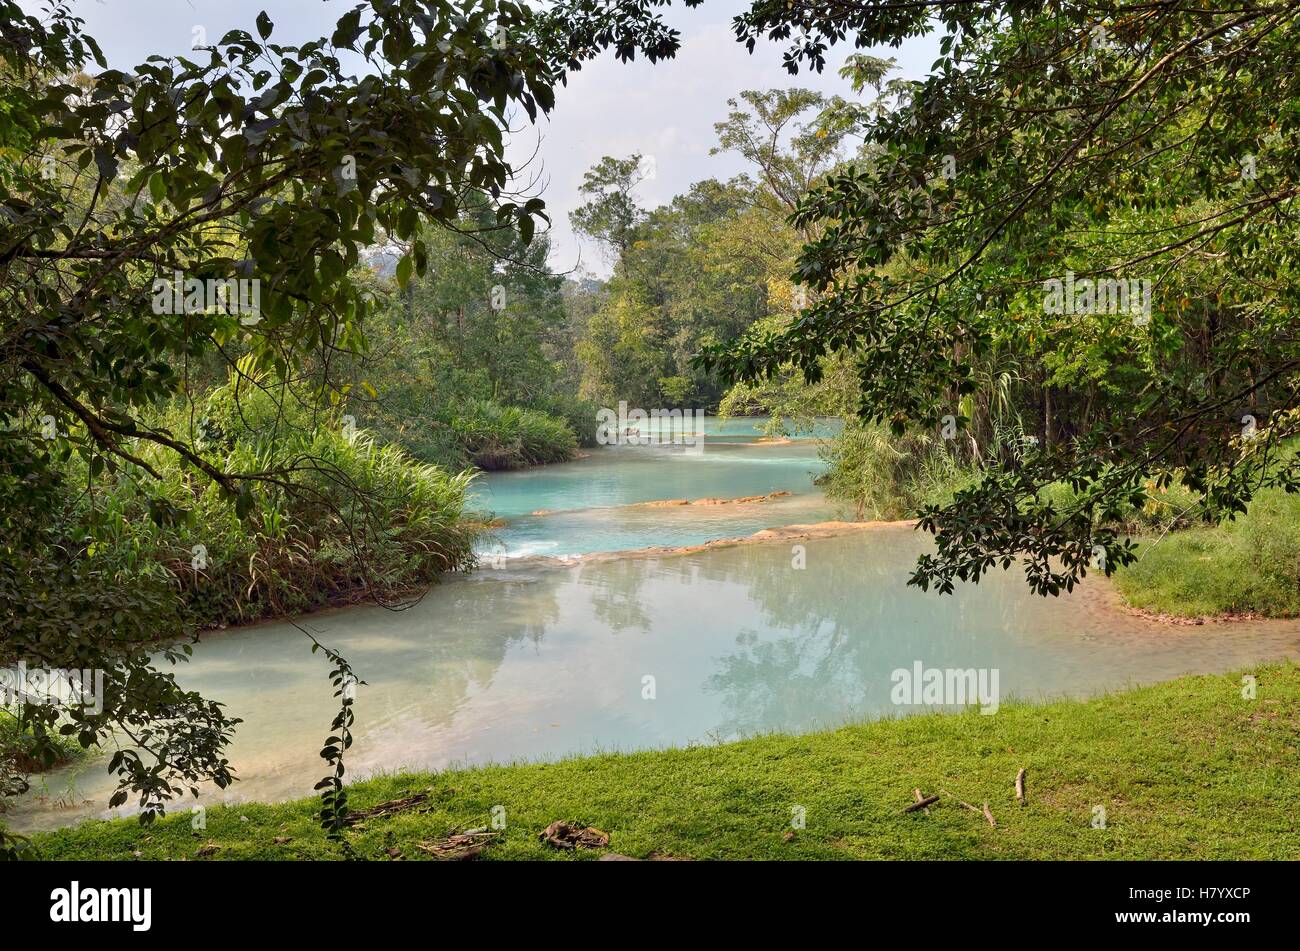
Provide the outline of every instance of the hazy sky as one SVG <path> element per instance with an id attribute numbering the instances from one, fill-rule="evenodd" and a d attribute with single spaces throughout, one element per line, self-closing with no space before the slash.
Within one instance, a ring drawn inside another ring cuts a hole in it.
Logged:
<path id="1" fill-rule="evenodd" d="M 665 17 L 683 36 L 677 59 L 653 65 L 642 62 L 621 65 L 609 53 L 571 77 L 567 88 L 559 88 L 552 116 L 535 127 L 522 120 L 509 148 L 517 165 L 539 152 L 525 174 L 540 173 L 548 209 L 554 222 L 551 264 L 564 272 L 579 265 L 598 275 L 609 271 L 597 250 L 573 236 L 567 214 L 580 203 L 577 193 L 584 171 L 605 155 L 624 156 L 637 152 L 653 157 L 655 175 L 638 188 L 642 206 L 653 207 L 686 190 L 695 181 L 711 177 L 726 179 L 744 168 L 739 157 L 708 154 L 716 139 L 712 124 L 726 117 L 726 100 L 745 89 L 803 86 L 830 93 L 851 94 L 836 72 L 851 48 L 833 49 L 825 73 L 790 76 L 781 66 L 781 47 L 761 44 L 752 55 L 736 42 L 730 28 L 731 17 L 747 5 L 740 0 L 708 0 L 693 11 L 677 4 Z M 356 0 L 76 0 L 71 4 L 114 66 L 128 69 L 152 54 L 177 54 L 191 47 L 196 28 L 204 30 L 209 43 L 236 26 L 253 32 L 256 13 L 265 9 L 275 24 L 275 40 L 295 43 L 330 34 L 336 19 Z M 926 37 L 894 51 L 879 48 L 874 54 L 897 57 L 902 76 L 920 78 L 934 59 L 938 42 Z M 22 0 L 31 13 L 41 9 L 41 0 Z"/>

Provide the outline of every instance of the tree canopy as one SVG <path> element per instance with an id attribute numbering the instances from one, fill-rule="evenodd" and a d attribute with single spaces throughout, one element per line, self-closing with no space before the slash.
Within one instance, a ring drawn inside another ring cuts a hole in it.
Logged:
<path id="1" fill-rule="evenodd" d="M 111 672 L 104 706 L 61 724 L 55 707 L 25 704 L 22 712 L 44 756 L 55 728 L 88 745 L 118 730 L 136 743 L 112 760 L 123 784 L 113 804 L 136 792 L 146 819 L 202 780 L 231 781 L 221 750 L 233 724 L 216 703 L 182 690 L 148 658 L 152 644 L 187 631 L 164 572 L 124 581 L 96 557 L 97 540 L 118 516 L 94 504 L 100 478 L 133 481 L 158 522 L 194 517 L 159 491 L 161 450 L 224 494 L 242 519 L 252 511 L 261 488 L 305 493 L 343 522 L 367 517 L 364 488 L 308 440 L 296 454 L 234 454 L 208 421 L 161 410 L 193 398 L 199 376 L 233 375 L 234 391 L 329 405 L 341 396 L 334 366 L 366 351 L 365 325 L 376 304 L 362 267 L 365 249 L 390 241 L 405 245 L 395 275 L 402 285 L 428 268 L 430 227 L 523 250 L 545 217 L 541 198 L 519 194 L 504 148 L 509 123 L 546 114 L 565 75 L 606 47 L 656 58 L 674 39 L 645 12 L 614 18 L 604 4 L 579 3 L 560 16 L 504 0 L 468 5 L 435 0 L 371 0 L 346 9 L 330 35 L 301 45 L 279 44 L 268 14 L 184 56 L 154 56 L 130 70 L 112 67 L 63 0 L 54 0 L 40 18 L 0 0 L 0 407 L 0 488 L 5 496 L 0 588 L 9 609 L 0 623 L 0 660 Z M 340 502 L 333 489 L 354 493 L 362 502 Z"/>
<path id="2" fill-rule="evenodd" d="M 924 80 L 890 86 L 884 108 L 865 118 L 863 156 L 829 174 L 803 197 L 790 222 L 813 237 L 801 250 L 794 274 L 815 300 L 790 326 L 712 348 L 702 361 L 728 379 L 760 380 L 792 364 L 816 381 L 828 352 L 851 354 L 861 385 L 861 415 L 895 428 L 938 428 L 946 416 L 969 428 L 979 380 L 1033 362 L 1036 403 L 1026 443 L 948 505 L 927 510 L 921 523 L 937 535 L 938 552 L 921 560 L 912 582 L 942 590 L 1023 558 L 1030 583 L 1043 594 L 1070 588 L 1091 566 L 1113 571 L 1133 555 L 1103 524 L 1179 478 L 1219 514 L 1240 512 L 1261 487 L 1297 488 L 1296 464 L 1279 447 L 1296 432 L 1295 235 L 1298 13 L 1295 2 L 1251 3 L 1217 11 L 1196 3 L 897 3 L 865 1 L 846 5 L 756 3 L 734 21 L 738 39 L 752 46 L 761 36 L 788 42 L 787 69 L 822 68 L 836 43 L 896 45 L 908 37 L 938 31 L 941 54 Z M 1045 500 L 1041 490 L 1056 481 L 1074 489 L 1068 506 Z"/>

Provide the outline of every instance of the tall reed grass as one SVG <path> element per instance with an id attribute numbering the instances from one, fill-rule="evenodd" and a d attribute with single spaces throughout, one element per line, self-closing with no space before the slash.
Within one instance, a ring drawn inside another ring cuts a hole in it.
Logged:
<path id="1" fill-rule="evenodd" d="M 484 470 L 509 469 L 567 460 L 575 455 L 579 443 L 574 432 L 563 419 L 538 411 L 517 407 L 500 405 L 490 401 L 474 401 L 462 409 L 451 421 L 452 427 L 473 464 Z"/>
<path id="2" fill-rule="evenodd" d="M 241 517 L 210 479 L 181 464 L 172 452 L 144 446 L 140 453 L 162 476 L 157 481 L 130 469 L 92 481 L 83 505 L 98 509 L 93 522 L 98 527 L 88 549 L 92 557 L 109 562 L 125 584 L 142 575 L 163 576 L 176 589 L 194 623 L 207 627 L 295 614 L 365 598 L 390 599 L 433 582 L 444 573 L 471 568 L 478 523 L 466 509 L 466 492 L 474 476 L 415 461 L 398 445 L 381 445 L 365 430 L 355 430 L 338 412 L 318 413 L 286 400 L 282 386 L 228 386 L 214 392 L 204 405 L 200 428 L 204 455 L 228 473 L 272 473 L 253 481 L 251 504 Z M 194 413 L 177 407 L 159 422 L 174 432 L 191 426 Z"/>

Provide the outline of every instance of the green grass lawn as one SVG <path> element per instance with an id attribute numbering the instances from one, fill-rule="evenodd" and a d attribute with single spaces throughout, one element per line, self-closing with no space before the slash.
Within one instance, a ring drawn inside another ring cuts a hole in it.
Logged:
<path id="1" fill-rule="evenodd" d="M 1249 670 L 1258 680 L 1257 698 L 1242 698 L 1242 674 L 1190 677 L 1081 702 L 1003 705 L 997 714 L 928 715 L 876 722 L 805 736 L 768 736 L 725 745 L 429 774 L 403 774 L 353 786 L 353 810 L 427 790 L 429 810 L 369 819 L 347 836 L 356 854 L 365 859 L 428 858 L 417 846 L 459 829 L 488 826 L 493 806 L 504 806 L 507 830 L 482 856 L 488 859 L 588 859 L 600 852 L 565 853 L 540 843 L 538 833 L 555 819 L 575 820 L 610 833 L 610 851 L 642 858 L 652 853 L 695 859 L 1298 859 L 1300 851 L 1300 666 L 1279 663 Z M 133 821 L 96 822 L 33 837 L 38 856 L 51 859 L 316 859 L 341 857 L 316 826 L 316 800 L 208 809 L 206 831 L 193 831 L 187 809 L 146 828 Z M 926 814 L 903 814 L 915 789 L 950 792 Z M 1028 804 L 1017 806 L 1012 785 L 1020 766 L 1028 770 Z M 957 804 L 957 798 L 978 806 L 987 801 L 998 826 Z M 796 806 L 804 808 L 806 827 L 786 841 Z M 1093 828 L 1095 807 L 1105 808 L 1106 828 Z"/>
<path id="2" fill-rule="evenodd" d="M 1240 614 L 1253 614 L 1269 617 L 1300 617 L 1300 496 L 1276 490 L 1262 493 L 1251 505 L 1247 514 L 1215 526 L 1183 528 L 1140 543 L 1138 562 L 1115 573 L 1115 582 L 1129 605 L 1156 613 L 1188 617 Z"/>
<path id="3" fill-rule="evenodd" d="M 1249 570 L 1229 532 L 1221 528 L 1196 527 L 1172 533 L 1153 546 L 1150 540 L 1139 543 L 1140 561 L 1117 572 L 1112 578 L 1128 604 L 1145 611 L 1178 617 L 1213 617 L 1223 615 L 1256 614 L 1267 617 L 1293 617 L 1300 612 L 1300 592 L 1267 576 Z"/>

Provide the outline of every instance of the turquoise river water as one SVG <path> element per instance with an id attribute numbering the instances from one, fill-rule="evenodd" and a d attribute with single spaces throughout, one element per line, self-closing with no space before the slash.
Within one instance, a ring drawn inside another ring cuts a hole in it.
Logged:
<path id="1" fill-rule="evenodd" d="M 1280 657 L 1300 657 L 1300 622 L 1271 622 L 1173 627 L 1142 620 L 1116 608 L 1108 585 L 1090 582 L 1062 599 L 1039 599 L 1016 573 L 994 575 L 947 598 L 920 592 L 904 584 L 928 538 L 905 526 L 886 526 L 825 538 L 745 544 L 680 553 L 629 551 L 745 536 L 766 527 L 823 521 L 837 515 L 812 482 L 822 466 L 814 443 L 757 443 L 758 423 L 714 421 L 703 453 L 637 446 L 600 448 L 577 462 L 481 479 L 475 498 L 507 523 L 483 549 L 488 567 L 439 585 L 407 611 L 359 606 L 298 619 L 322 642 L 344 653 L 362 678 L 349 774 L 551 758 L 583 753 L 723 741 L 764 731 L 800 732 L 923 709 L 893 703 L 891 672 L 913 666 L 997 669 L 1001 700 L 1075 696 L 1197 672 L 1222 671 Z M 285 622 L 207 634 L 177 675 L 182 684 L 224 702 L 242 720 L 229 755 L 241 780 L 229 791 L 204 790 L 203 801 L 280 800 L 310 795 L 323 770 L 318 751 L 335 708 L 324 664 L 301 632 Z M 44 776 L 5 820 L 19 829 L 46 828 L 123 812 L 106 808 L 112 785 L 101 755 Z M 762 503 L 656 507 L 636 502 L 753 496 L 790 492 Z"/>

